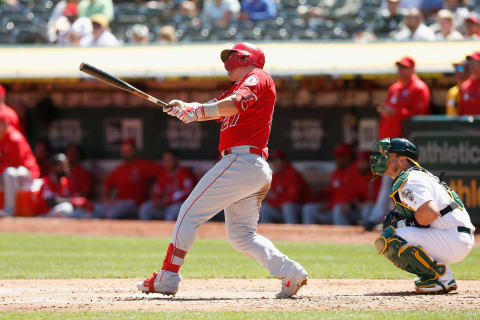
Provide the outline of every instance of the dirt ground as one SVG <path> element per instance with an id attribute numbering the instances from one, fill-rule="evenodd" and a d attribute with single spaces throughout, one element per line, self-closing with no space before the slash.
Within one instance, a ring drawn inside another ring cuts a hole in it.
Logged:
<path id="1" fill-rule="evenodd" d="M 297 298 L 282 300 L 273 299 L 280 286 L 278 279 L 183 279 L 179 293 L 173 298 L 156 294 L 146 295 L 136 291 L 135 283 L 141 279 L 37 279 L 35 280 L 0 280 L 0 310 L 27 310 L 31 311 L 52 310 L 62 311 L 75 310 L 89 311 L 124 310 L 151 311 L 272 311 L 361 310 L 425 309 L 431 310 L 454 309 L 480 309 L 480 281 L 458 281 L 459 291 L 445 295 L 416 295 L 412 280 L 325 279 L 310 279 L 308 285 L 301 289 Z M 0 223 L 0 232 L 30 232 L 64 234 L 79 234 L 158 237 L 169 237 L 174 224 L 163 222 L 71 220 L 57 219 L 23 219 L 1 218 Z M 318 242 L 372 243 L 379 232 L 365 232 L 359 227 L 260 225 L 259 232 L 275 240 L 288 240 Z M 200 228 L 198 235 L 204 238 L 225 238 L 225 229 L 223 223 L 207 223 Z"/>

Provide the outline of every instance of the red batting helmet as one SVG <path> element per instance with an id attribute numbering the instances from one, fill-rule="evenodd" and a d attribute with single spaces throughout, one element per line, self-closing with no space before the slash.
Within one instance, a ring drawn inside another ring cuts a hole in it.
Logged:
<path id="1" fill-rule="evenodd" d="M 221 52 L 221 59 L 224 63 L 226 71 L 230 71 L 236 68 L 244 66 L 253 65 L 263 69 L 265 62 L 265 56 L 262 50 L 256 46 L 250 43 L 243 42 L 235 45 L 232 49 L 226 49 Z"/>

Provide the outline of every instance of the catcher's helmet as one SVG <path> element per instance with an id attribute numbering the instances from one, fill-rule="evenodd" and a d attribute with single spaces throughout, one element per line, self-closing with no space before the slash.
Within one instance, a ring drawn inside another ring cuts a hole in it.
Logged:
<path id="1" fill-rule="evenodd" d="M 408 140 L 404 138 L 386 138 L 379 140 L 373 145 L 372 150 L 372 154 L 370 157 L 370 166 L 373 174 L 382 176 L 386 170 L 390 152 L 391 153 L 395 153 L 400 155 L 405 156 L 410 160 L 416 165 L 419 166 L 417 162 L 419 155 L 418 150 L 414 144 Z"/>
<path id="2" fill-rule="evenodd" d="M 256 46 L 250 43 L 243 42 L 235 45 L 232 49 L 226 49 L 221 52 L 221 59 L 224 63 L 226 71 L 230 71 L 241 66 L 254 65 L 258 67 L 263 69 L 265 62 L 265 56 L 262 50 Z"/>
<path id="3" fill-rule="evenodd" d="M 417 161 L 419 157 L 419 153 L 418 150 L 414 144 L 408 140 L 404 138 L 393 138 L 390 142 L 390 153 L 397 153 L 397 154 L 405 156 L 413 160 Z"/>

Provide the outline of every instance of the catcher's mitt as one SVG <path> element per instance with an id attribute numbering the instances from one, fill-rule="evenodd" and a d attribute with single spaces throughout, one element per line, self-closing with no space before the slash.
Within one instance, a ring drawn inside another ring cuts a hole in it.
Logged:
<path id="1" fill-rule="evenodd" d="M 424 226 L 419 224 L 416 220 L 414 215 L 412 215 L 410 219 L 406 219 L 401 213 L 395 210 L 388 211 L 384 219 L 383 226 L 383 230 L 384 230 L 390 226 L 394 226 L 392 227 L 397 228 L 400 226 L 407 226 L 423 228 L 427 228 L 430 226 Z"/>

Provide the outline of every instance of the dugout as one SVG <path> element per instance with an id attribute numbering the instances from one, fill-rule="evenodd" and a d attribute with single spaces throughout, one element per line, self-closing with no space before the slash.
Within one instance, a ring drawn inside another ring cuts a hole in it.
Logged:
<path id="1" fill-rule="evenodd" d="M 82 144 L 90 167 L 100 172 L 106 172 L 116 164 L 120 141 L 128 136 L 136 139 L 141 156 L 159 159 L 164 150 L 171 148 L 179 150 L 182 158 L 199 172 L 207 169 L 217 157 L 218 127 L 216 123 L 194 123 L 187 126 L 167 117 L 148 102 L 85 76 L 77 70 L 81 62 L 87 62 L 124 79 L 150 94 L 167 101 L 176 98 L 193 101 L 204 101 L 222 92 L 230 86 L 219 58 L 219 52 L 232 44 L 200 44 L 195 45 L 124 47 L 108 48 L 26 47 L 1 47 L 3 58 L 0 62 L 0 81 L 7 89 L 7 103 L 24 111 L 28 138 L 32 144 L 41 139 L 48 139 L 57 151 L 71 143 Z M 314 43 L 276 43 L 260 44 L 266 55 L 266 68 L 274 77 L 277 88 L 277 100 L 270 144 L 271 149 L 283 148 L 315 187 L 325 184 L 333 167 L 332 152 L 336 143 L 345 142 L 355 144 L 361 149 L 369 149 L 376 138 L 378 116 L 373 106 L 384 102 L 388 86 L 395 81 L 395 61 L 408 54 L 417 61 L 417 71 L 422 79 L 426 81 L 432 93 L 431 106 L 434 114 L 444 114 L 445 93 L 454 84 L 452 62 L 459 61 L 477 48 L 478 42 L 467 42 L 417 43 L 381 42 L 360 44 L 349 42 Z"/>

